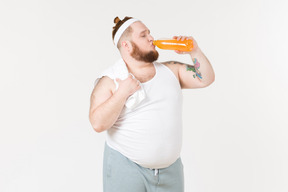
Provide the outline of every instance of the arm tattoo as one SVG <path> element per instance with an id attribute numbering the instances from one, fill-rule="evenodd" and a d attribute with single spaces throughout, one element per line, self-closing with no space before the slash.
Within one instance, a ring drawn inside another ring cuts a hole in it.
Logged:
<path id="1" fill-rule="evenodd" d="M 193 75 L 194 79 L 196 76 L 198 79 L 202 79 L 202 76 L 200 70 L 199 72 L 200 64 L 196 58 L 193 58 L 192 60 L 194 64 L 194 66 L 188 65 L 186 65 L 186 70 L 188 71 L 192 71 L 196 74 Z"/>

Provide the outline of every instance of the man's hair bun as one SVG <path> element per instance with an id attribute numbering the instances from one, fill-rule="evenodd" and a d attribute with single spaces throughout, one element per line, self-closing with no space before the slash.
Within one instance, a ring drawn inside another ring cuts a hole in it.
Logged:
<path id="1" fill-rule="evenodd" d="M 118 16 L 114 18 L 114 23 L 116 24 L 120 21 L 121 21 Z"/>

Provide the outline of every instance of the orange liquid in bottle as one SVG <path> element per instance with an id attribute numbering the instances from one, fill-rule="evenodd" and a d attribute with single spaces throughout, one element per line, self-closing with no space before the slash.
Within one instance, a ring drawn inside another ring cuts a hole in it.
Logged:
<path id="1" fill-rule="evenodd" d="M 153 44 L 159 48 L 161 49 L 172 50 L 176 50 L 185 52 L 189 52 L 192 51 L 193 45 L 193 40 L 189 39 L 187 39 L 183 41 L 181 40 L 177 41 L 177 39 L 168 39 L 166 40 L 157 40 L 153 41 Z"/>

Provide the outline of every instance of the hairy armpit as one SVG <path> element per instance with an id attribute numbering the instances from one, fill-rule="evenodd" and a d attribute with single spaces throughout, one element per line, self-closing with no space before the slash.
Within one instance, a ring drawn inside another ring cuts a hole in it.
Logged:
<path id="1" fill-rule="evenodd" d="M 178 64 L 182 64 L 180 65 L 186 64 L 181 62 L 175 61 L 165 61 L 167 62 L 163 62 L 163 64 L 168 65 L 172 65 L 175 64 L 173 65 Z"/>

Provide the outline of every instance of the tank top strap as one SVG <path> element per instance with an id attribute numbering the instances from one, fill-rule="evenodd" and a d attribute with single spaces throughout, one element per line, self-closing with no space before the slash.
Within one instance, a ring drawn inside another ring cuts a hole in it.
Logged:
<path id="1" fill-rule="evenodd" d="M 159 62 L 154 62 L 154 67 L 155 65 L 156 70 L 159 74 L 157 75 L 162 74 L 162 76 L 164 72 L 165 74 L 165 76 L 168 77 L 168 76 L 173 79 L 176 80 L 177 83 L 179 83 L 179 81 L 176 76 L 171 69 L 164 64 Z"/>

